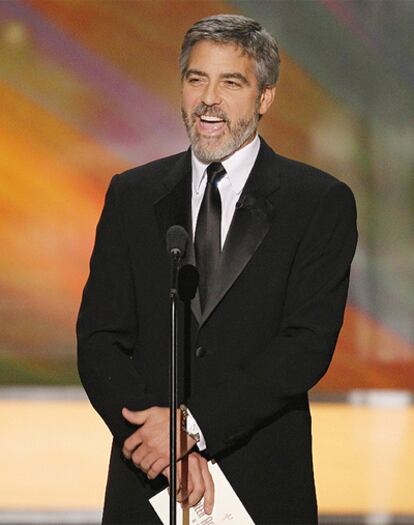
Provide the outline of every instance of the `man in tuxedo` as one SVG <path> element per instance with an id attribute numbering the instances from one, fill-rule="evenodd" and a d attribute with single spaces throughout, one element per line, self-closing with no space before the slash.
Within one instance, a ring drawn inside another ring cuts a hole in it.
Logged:
<path id="1" fill-rule="evenodd" d="M 185 34 L 180 59 L 182 83 L 182 115 L 191 143 L 190 150 L 130 170 L 112 179 L 97 230 L 96 240 L 77 325 L 80 376 L 91 401 L 114 435 L 103 518 L 103 523 L 160 523 L 147 500 L 165 485 L 169 475 L 168 461 L 169 261 L 165 246 L 165 233 L 174 223 L 185 227 L 193 241 L 187 247 L 186 261 L 197 264 L 200 274 L 199 290 L 191 305 L 191 353 L 188 357 L 180 347 L 181 380 L 179 395 L 181 403 L 179 437 L 184 443 L 179 454 L 188 454 L 189 482 L 188 492 L 178 491 L 178 500 L 193 506 L 204 495 L 206 512 L 211 512 L 215 491 L 206 460 L 216 459 L 256 524 L 312 524 L 318 522 L 311 453 L 311 423 L 307 393 L 328 368 L 343 319 L 351 264 L 356 244 L 355 205 L 352 193 L 344 183 L 310 166 L 279 156 L 256 134 L 259 121 L 273 103 L 280 59 L 276 42 L 257 22 L 237 15 L 219 15 L 199 20 Z"/>

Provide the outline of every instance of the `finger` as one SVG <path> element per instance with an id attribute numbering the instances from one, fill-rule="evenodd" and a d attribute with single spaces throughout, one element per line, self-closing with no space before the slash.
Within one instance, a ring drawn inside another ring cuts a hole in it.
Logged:
<path id="1" fill-rule="evenodd" d="M 183 463 L 181 460 L 177 467 L 177 502 L 182 503 L 188 499 L 189 490 L 193 490 L 192 483 L 188 478 L 188 468 L 183 468 Z"/>
<path id="2" fill-rule="evenodd" d="M 177 475 L 177 482 L 176 501 L 179 503 L 181 503 L 187 499 L 188 495 L 182 484 L 182 483 Z"/>
<path id="3" fill-rule="evenodd" d="M 170 468 L 169 467 L 165 468 L 162 472 L 162 476 L 163 474 L 167 479 L 168 483 L 170 483 Z"/>
<path id="4" fill-rule="evenodd" d="M 199 464 L 198 454 L 192 454 L 189 459 L 189 468 L 190 478 L 192 482 L 192 488 L 191 493 L 189 487 L 189 495 L 187 501 L 188 506 L 192 507 L 198 503 L 202 498 L 204 494 L 205 490 L 205 486 L 203 477 L 201 473 L 200 462 Z"/>
<path id="5" fill-rule="evenodd" d="M 182 488 L 180 485 L 177 489 L 176 497 L 176 501 L 179 503 L 181 503 L 186 500 L 187 496 L 182 489 Z"/>
<path id="6" fill-rule="evenodd" d="M 184 457 L 179 463 L 179 470 L 178 470 L 180 478 L 180 483 L 182 488 L 181 499 L 180 501 L 184 501 L 188 496 L 189 492 L 192 491 L 193 487 L 192 483 L 189 477 L 189 461 L 188 457 Z"/>
<path id="7" fill-rule="evenodd" d="M 148 410 L 136 411 L 131 411 L 128 409 L 124 407 L 122 410 L 122 414 L 125 419 L 129 422 L 138 425 L 143 425 L 145 422 L 148 416 Z"/>
<path id="8" fill-rule="evenodd" d="M 148 475 L 148 472 L 152 466 L 157 460 L 157 456 L 153 453 L 149 453 L 144 457 L 143 458 L 140 463 L 140 469 L 145 473 Z M 163 468 L 165 468 L 165 464 Z"/>
<path id="9" fill-rule="evenodd" d="M 204 510 L 206 514 L 211 514 L 213 510 L 215 493 L 215 489 L 213 479 L 209 470 L 207 461 L 204 458 L 200 459 L 201 473 L 202 474 L 205 486 L 204 499 Z"/>
<path id="10" fill-rule="evenodd" d="M 152 479 L 156 478 L 159 474 L 163 473 L 164 469 L 168 466 L 169 463 L 161 458 L 157 459 L 156 459 L 154 463 L 148 468 L 147 475 L 148 479 Z"/>
<path id="11" fill-rule="evenodd" d="M 177 464 L 176 473 L 176 500 L 180 502 L 187 497 L 184 491 L 184 489 L 182 479 L 182 473 L 181 462 Z M 172 482 L 171 477 L 171 472 L 170 475 L 170 486 Z"/>
<path id="12" fill-rule="evenodd" d="M 182 487 L 180 470 L 178 467 L 176 472 L 177 476 L 177 486 L 176 493 L 177 501 L 180 502 L 188 496 L 186 495 L 184 496 Z M 171 477 L 170 479 L 171 474 L 170 467 L 168 466 L 162 471 L 162 475 L 164 475 L 167 479 L 169 484 L 168 488 L 168 492 L 170 495 Z"/>
<path id="13" fill-rule="evenodd" d="M 141 466 L 142 462 L 147 455 L 151 453 L 150 452 L 147 447 L 143 444 L 142 444 L 132 453 L 131 458 L 132 461 L 136 467 L 141 469 Z"/>
<path id="14" fill-rule="evenodd" d="M 142 444 L 142 440 L 139 433 L 136 430 L 130 437 L 126 439 L 123 445 L 122 453 L 126 459 L 131 459 L 132 453 Z"/>

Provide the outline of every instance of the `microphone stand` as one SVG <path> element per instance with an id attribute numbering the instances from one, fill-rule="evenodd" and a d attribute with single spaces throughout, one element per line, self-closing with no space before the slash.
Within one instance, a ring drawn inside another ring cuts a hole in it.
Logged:
<path id="1" fill-rule="evenodd" d="M 177 289 L 177 283 L 179 262 L 181 257 L 181 251 L 174 248 L 171 252 L 171 277 L 170 300 L 170 332 L 171 336 L 170 343 L 170 500 L 169 525 L 176 525 L 176 498 L 177 488 L 176 465 L 177 419 L 177 365 L 178 361 L 177 342 L 177 330 L 178 326 L 177 319 L 177 300 L 178 296 Z"/>
<path id="2" fill-rule="evenodd" d="M 170 465 L 170 478 L 169 525 L 176 525 L 177 518 L 176 514 L 177 474 L 177 455 L 176 451 L 177 433 L 178 389 L 177 386 L 178 364 L 178 356 L 177 335 L 178 329 L 177 306 L 177 301 L 178 297 L 188 302 L 195 296 L 198 280 L 198 273 L 194 266 L 186 265 L 180 270 L 180 261 L 185 251 L 186 246 L 188 242 L 188 234 L 182 226 L 174 225 L 169 228 L 166 235 L 167 245 L 167 251 L 171 258 L 170 291 L 170 379 L 169 405 L 170 413 L 169 429 L 170 433 L 169 451 Z"/>

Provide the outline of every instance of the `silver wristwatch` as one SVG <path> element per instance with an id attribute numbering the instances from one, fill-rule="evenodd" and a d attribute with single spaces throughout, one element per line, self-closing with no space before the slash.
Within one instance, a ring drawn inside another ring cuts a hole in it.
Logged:
<path id="1" fill-rule="evenodd" d="M 200 440 L 200 434 L 197 426 L 192 418 L 188 418 L 188 411 L 187 407 L 182 403 L 179 408 L 180 408 L 182 418 L 181 419 L 181 429 L 188 435 L 198 443 Z"/>

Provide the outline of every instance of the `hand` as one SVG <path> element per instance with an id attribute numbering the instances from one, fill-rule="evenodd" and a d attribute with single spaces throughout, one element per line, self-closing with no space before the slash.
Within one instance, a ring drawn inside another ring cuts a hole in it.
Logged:
<path id="1" fill-rule="evenodd" d="M 208 464 L 206 459 L 196 452 L 192 452 L 177 464 L 177 501 L 181 503 L 183 508 L 197 505 L 204 496 L 204 511 L 207 515 L 212 513 L 214 502 L 214 483 L 208 468 Z M 170 470 L 168 466 L 162 473 L 167 478 L 170 484 Z"/>
<path id="2" fill-rule="evenodd" d="M 122 413 L 123 417 L 129 422 L 140 426 L 141 427 L 125 440 L 122 451 L 125 458 L 132 461 L 136 467 L 146 473 L 149 479 L 153 479 L 161 473 L 169 464 L 169 409 L 160 407 L 153 407 L 142 411 L 133 411 L 123 408 Z M 181 411 L 177 409 L 177 459 L 182 457 L 197 443 L 194 439 L 181 430 Z"/>

